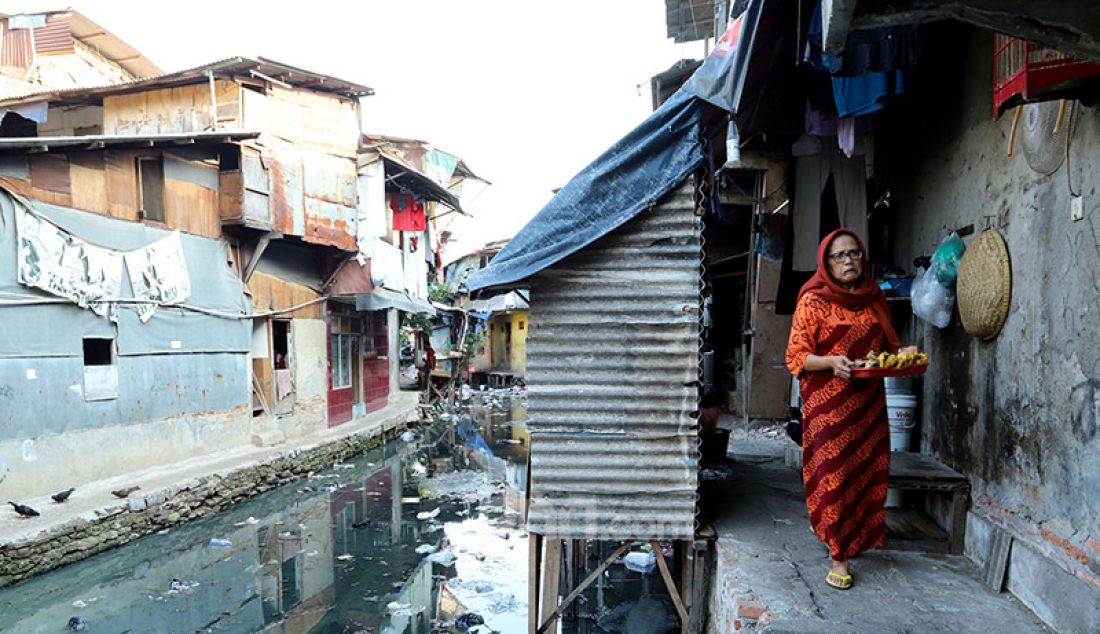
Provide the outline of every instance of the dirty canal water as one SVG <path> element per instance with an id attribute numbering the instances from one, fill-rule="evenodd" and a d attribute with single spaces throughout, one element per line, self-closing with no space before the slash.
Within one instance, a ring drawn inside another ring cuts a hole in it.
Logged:
<path id="1" fill-rule="evenodd" d="M 510 390 L 474 396 L 472 405 L 418 430 L 415 437 L 394 441 L 339 465 L 258 496 L 208 519 L 185 524 L 0 591 L 0 632 L 66 632 L 67 626 L 89 632 L 232 632 L 421 634 L 436 631 L 521 633 L 526 630 L 528 539 L 519 515 L 525 487 L 527 437 L 524 393 Z"/>

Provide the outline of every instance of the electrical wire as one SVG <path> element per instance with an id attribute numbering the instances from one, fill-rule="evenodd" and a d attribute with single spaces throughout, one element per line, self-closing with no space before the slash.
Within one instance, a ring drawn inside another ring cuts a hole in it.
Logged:
<path id="1" fill-rule="evenodd" d="M 120 298 L 96 300 L 88 303 L 99 304 L 150 305 L 166 308 L 176 308 L 206 315 L 225 319 L 248 320 L 285 314 L 299 310 L 305 307 L 332 299 L 328 297 L 319 297 L 285 308 L 251 313 L 226 311 L 186 304 L 171 304 L 154 300 L 145 300 L 129 298 Z M 0 306 L 48 305 L 57 304 L 73 304 L 70 300 L 58 298 L 47 298 L 9 293 L 0 293 L 0 295 L 17 297 L 21 299 L 0 299 Z"/>

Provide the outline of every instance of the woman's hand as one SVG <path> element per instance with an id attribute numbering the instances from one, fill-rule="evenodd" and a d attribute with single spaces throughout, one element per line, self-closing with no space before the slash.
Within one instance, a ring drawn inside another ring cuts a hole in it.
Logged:
<path id="1" fill-rule="evenodd" d="M 898 350 L 898 354 L 905 353 L 913 353 L 915 354 L 919 352 L 918 347 L 914 345 L 909 345 L 911 346 L 906 346 L 902 347 Z"/>
<path id="2" fill-rule="evenodd" d="M 841 355 L 833 356 L 824 357 L 828 367 L 836 377 L 846 380 L 850 379 L 852 362 L 848 357 Z"/>
<path id="3" fill-rule="evenodd" d="M 805 370 L 813 372 L 820 371 L 829 371 L 835 376 L 846 380 L 851 377 L 851 371 L 852 361 L 847 357 L 842 355 L 832 356 L 821 356 L 810 354 L 805 359 L 804 366 Z"/>

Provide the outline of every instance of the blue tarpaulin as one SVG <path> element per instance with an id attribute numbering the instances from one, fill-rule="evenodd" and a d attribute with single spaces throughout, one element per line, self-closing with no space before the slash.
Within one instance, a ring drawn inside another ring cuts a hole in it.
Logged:
<path id="1" fill-rule="evenodd" d="M 533 219 L 519 231 L 487 266 L 471 275 L 465 283 L 470 291 L 509 284 L 525 279 L 576 252 L 617 228 L 651 206 L 676 187 L 705 161 L 701 124 L 704 100 L 734 113 L 739 102 L 763 0 L 749 0 L 744 11 L 716 44 L 715 50 L 684 86 L 638 126 L 570 180 Z"/>

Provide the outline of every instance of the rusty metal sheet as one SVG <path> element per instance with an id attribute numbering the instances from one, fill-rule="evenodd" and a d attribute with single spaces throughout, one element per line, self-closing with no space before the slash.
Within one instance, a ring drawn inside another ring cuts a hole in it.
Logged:
<path id="1" fill-rule="evenodd" d="M 25 29 L 8 30 L 8 20 L 4 19 L 4 28 L 0 45 L 0 66 L 24 69 L 28 69 L 33 61 L 34 56 L 33 49 L 33 31 Z"/>
<path id="2" fill-rule="evenodd" d="M 271 228 L 272 224 L 271 197 L 271 172 L 267 167 L 263 158 L 252 151 L 244 150 L 241 157 L 241 162 L 243 182 L 243 219 L 246 225 L 267 229 Z"/>
<path id="3" fill-rule="evenodd" d="M 357 167 L 355 159 L 336 156 L 314 151 L 305 151 L 302 156 L 303 172 L 303 191 L 306 196 L 346 206 L 355 206 L 357 201 Z"/>
<path id="4" fill-rule="evenodd" d="M 356 208 L 341 205 L 307 197 L 305 201 L 304 210 L 305 230 L 301 235 L 305 241 L 318 244 L 333 246 L 352 251 L 356 250 Z"/>
<path id="5" fill-rule="evenodd" d="M 34 43 L 37 53 L 57 53 L 73 51 L 74 47 L 71 29 L 71 20 L 68 14 L 55 14 L 48 18 L 44 27 L 34 29 Z"/>
<path id="6" fill-rule="evenodd" d="M 694 537 L 698 462 L 696 412 L 699 365 L 701 228 L 696 214 L 692 178 L 661 202 L 596 242 L 537 275 L 531 282 L 531 317 L 528 337 L 529 429 L 531 433 L 531 504 L 527 526 L 531 531 L 553 537 L 597 539 L 689 539 Z"/>
<path id="7" fill-rule="evenodd" d="M 304 204 L 302 188 L 301 154 L 291 149 L 280 149 L 273 155 L 271 181 L 271 204 L 273 229 L 286 235 L 303 236 L 305 231 Z"/>

